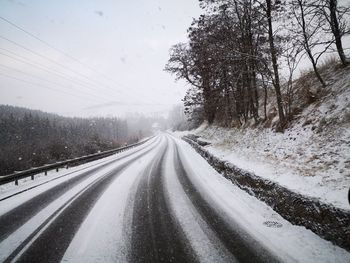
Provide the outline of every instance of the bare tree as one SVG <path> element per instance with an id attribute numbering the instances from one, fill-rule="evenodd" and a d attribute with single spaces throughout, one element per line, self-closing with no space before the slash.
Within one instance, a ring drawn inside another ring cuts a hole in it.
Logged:
<path id="1" fill-rule="evenodd" d="M 350 15 L 350 7 L 343 6 L 339 6 L 337 0 L 323 0 L 319 2 L 320 21 L 326 21 L 321 23 L 327 25 L 323 27 L 324 31 L 333 35 L 334 39 L 333 40 L 335 44 L 337 52 L 341 61 L 344 66 L 350 64 L 350 60 L 346 56 L 343 47 L 342 41 L 342 37 L 350 33 L 350 27 L 348 19 Z"/>
<path id="2" fill-rule="evenodd" d="M 318 17 L 318 12 L 319 0 L 314 0 L 310 1 L 304 0 L 291 0 L 291 11 L 294 17 L 297 24 L 292 30 L 295 36 L 299 43 L 304 49 L 312 65 L 314 72 L 322 87 L 326 87 L 326 84 L 319 71 L 317 65 L 321 56 L 332 46 L 332 41 L 325 36 L 321 31 L 322 27 L 322 21 Z M 316 49 L 320 49 L 322 50 L 313 52 Z"/>
<path id="3" fill-rule="evenodd" d="M 285 125 L 286 121 L 284 112 L 283 107 L 282 97 L 281 90 L 279 72 L 278 67 L 278 63 L 277 52 L 275 44 L 273 24 L 272 23 L 273 9 L 274 5 L 273 5 L 271 0 L 266 0 L 265 3 L 267 5 L 261 5 L 265 11 L 266 15 L 267 22 L 268 28 L 269 50 L 270 52 L 273 70 L 273 77 L 272 79 L 273 85 L 275 89 L 277 105 L 279 117 L 280 124 L 280 128 L 281 128 Z"/>
<path id="4" fill-rule="evenodd" d="M 292 116 L 292 109 L 294 98 L 294 87 L 293 83 L 295 70 L 296 70 L 304 54 L 302 52 L 303 50 L 301 46 L 296 43 L 292 36 L 290 36 L 285 38 L 283 43 L 284 49 L 282 53 L 282 57 L 284 58 L 288 72 L 287 80 L 285 84 L 286 86 L 286 90 L 285 95 L 286 99 L 285 108 L 286 117 L 287 117 L 289 121 Z"/>

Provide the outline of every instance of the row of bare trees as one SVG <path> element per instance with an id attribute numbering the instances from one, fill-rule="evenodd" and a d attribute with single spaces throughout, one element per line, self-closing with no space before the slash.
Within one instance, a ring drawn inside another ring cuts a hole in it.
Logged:
<path id="1" fill-rule="evenodd" d="M 327 84 L 319 71 L 319 63 L 323 55 L 333 52 L 338 52 L 341 63 L 346 67 L 350 62 L 343 47 L 342 40 L 345 35 L 350 33 L 348 20 L 349 8 L 333 0 L 201 0 L 200 4 L 204 11 L 203 15 L 194 20 L 188 31 L 189 43 L 179 43 L 173 46 L 170 52 L 170 57 L 165 70 L 176 75 L 177 79 L 185 79 L 191 86 L 184 99 L 185 110 L 188 115 L 197 114 L 202 111 L 205 119 L 210 123 L 217 121 L 227 126 L 240 125 L 252 119 L 258 122 L 267 118 L 266 103 L 268 94 L 267 89 L 271 87 L 274 89 L 275 103 L 279 118 L 278 128 L 283 129 L 291 113 L 291 101 L 284 101 L 281 85 L 287 86 L 286 93 L 293 93 L 293 76 L 301 58 L 306 57 L 310 60 L 314 72 L 320 84 L 320 88 L 324 88 Z M 286 83 L 281 83 L 281 65 L 288 74 Z"/>

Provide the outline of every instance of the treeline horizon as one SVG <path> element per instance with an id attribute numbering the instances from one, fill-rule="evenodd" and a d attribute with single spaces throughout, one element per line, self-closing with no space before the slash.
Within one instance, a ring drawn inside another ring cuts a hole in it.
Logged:
<path id="1" fill-rule="evenodd" d="M 203 120 L 207 120 L 210 124 L 214 122 L 227 127 L 240 127 L 248 122 L 261 123 L 268 119 L 267 102 L 273 100 L 274 110 L 274 116 L 279 116 L 275 129 L 282 132 L 296 113 L 300 112 L 296 102 L 295 72 L 302 58 L 308 60 L 312 66 L 313 75 L 309 77 L 315 80 L 312 85 L 317 87 L 315 91 L 309 87 L 305 87 L 305 94 L 314 101 L 326 93 L 328 84 L 323 76 L 320 64 L 325 57 L 331 54 L 337 57 L 338 64 L 344 67 L 348 66 L 350 62 L 343 47 L 342 38 L 350 33 L 349 19 L 350 11 L 349 3 L 341 5 L 335 0 L 199 0 L 203 13 L 198 19 L 194 19 L 188 30 L 188 42 L 175 44 L 170 51 L 170 57 L 164 69 L 177 77 L 184 80 L 191 85 L 183 100 L 186 114 L 190 120 L 199 123 Z M 282 76 L 281 68 L 285 71 L 287 76 Z"/>
<path id="2" fill-rule="evenodd" d="M 63 117 L 58 115 L 25 108 L 6 105 L 0 105 L 0 175 L 4 175 L 42 165 L 107 150 L 117 148 L 127 144 L 135 143 L 144 137 L 151 135 L 152 131 L 152 124 L 157 120 L 153 118 L 148 118 L 140 115 L 129 120 L 113 117 L 79 118 Z"/>

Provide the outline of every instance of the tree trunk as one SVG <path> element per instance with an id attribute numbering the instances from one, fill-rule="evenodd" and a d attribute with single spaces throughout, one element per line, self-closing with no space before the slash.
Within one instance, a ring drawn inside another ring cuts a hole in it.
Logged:
<path id="1" fill-rule="evenodd" d="M 213 105 L 214 97 L 214 95 L 210 88 L 210 85 L 208 77 L 204 75 L 206 75 L 206 73 L 204 73 L 203 80 L 203 90 L 204 106 L 204 110 L 208 123 L 211 124 L 214 122 L 216 110 L 215 105 Z"/>
<path id="2" fill-rule="evenodd" d="M 335 38 L 335 42 L 338 53 L 341 61 L 344 66 L 348 65 L 349 63 L 349 61 L 347 61 L 342 45 L 341 37 L 341 33 L 339 27 L 339 25 L 337 17 L 337 0 L 329 0 L 330 18 L 330 24 L 332 32 Z"/>
<path id="3" fill-rule="evenodd" d="M 272 25 L 271 12 L 271 0 L 266 0 L 266 12 L 268 23 L 268 28 L 269 42 L 271 57 L 273 67 L 274 79 L 273 85 L 274 85 L 276 96 L 278 110 L 280 125 L 280 127 L 283 127 L 285 123 L 285 117 L 283 109 L 281 92 L 279 76 L 277 58 L 276 51 L 274 43 L 273 29 Z"/>
<path id="4" fill-rule="evenodd" d="M 307 53 L 309 57 L 313 67 L 314 72 L 316 76 L 320 83 L 321 83 L 322 87 L 326 87 L 326 85 L 323 79 L 318 70 L 317 65 L 314 58 L 313 57 L 312 52 L 311 54 L 311 50 L 307 50 Z"/>
<path id="5" fill-rule="evenodd" d="M 264 79 L 264 77 L 261 73 L 262 80 L 262 84 L 264 89 L 264 121 L 268 120 L 267 119 L 267 94 L 268 96 L 267 91 L 267 86 Z"/>
<path id="6" fill-rule="evenodd" d="M 300 9 L 300 15 L 303 38 L 304 38 L 304 43 L 303 45 L 306 52 L 312 64 L 313 68 L 314 71 L 317 78 L 322 85 L 322 87 L 326 87 L 326 85 L 317 68 L 317 64 L 312 54 L 312 52 L 309 43 L 309 38 L 306 31 L 307 26 L 305 21 L 304 4 L 302 1 L 303 0 L 298 0 L 298 4 Z"/>

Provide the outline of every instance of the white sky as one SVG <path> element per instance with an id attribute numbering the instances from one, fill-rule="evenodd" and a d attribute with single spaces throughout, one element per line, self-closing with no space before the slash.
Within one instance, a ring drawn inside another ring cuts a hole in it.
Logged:
<path id="1" fill-rule="evenodd" d="M 198 17 L 202 12 L 199 7 L 197 0 L 31 0 L 0 0 L 0 104 L 7 104 L 26 107 L 71 116 L 121 116 L 132 112 L 166 114 L 173 105 L 180 103 L 187 87 L 184 81 L 174 82 L 174 76 L 162 71 L 169 57 L 169 48 L 176 43 L 186 41 L 186 31 L 193 19 Z M 76 58 L 82 65 L 56 51 L 5 22 L 1 18 L 5 18 L 62 51 Z M 310 68 L 311 65 L 305 57 L 300 65 L 300 69 Z M 350 36 L 343 39 L 344 48 L 350 48 Z"/>
<path id="2" fill-rule="evenodd" d="M 82 62 L 86 67 L 68 58 L 29 36 L 0 19 L 0 103 L 26 107 L 73 116 L 101 116 L 122 115 L 128 112 L 141 112 L 145 113 L 158 112 L 163 113 L 181 100 L 186 90 L 185 82 L 174 83 L 174 77 L 163 71 L 168 58 L 169 47 L 181 41 L 186 41 L 186 31 L 194 17 L 198 17 L 201 12 L 197 0 L 80 0 L 0 0 L 0 16 L 12 22 Z M 44 57 L 38 56 L 8 41 L 12 41 Z M 59 65 L 53 63 L 43 57 L 56 61 Z M 17 60 L 26 61 L 29 65 Z"/>

